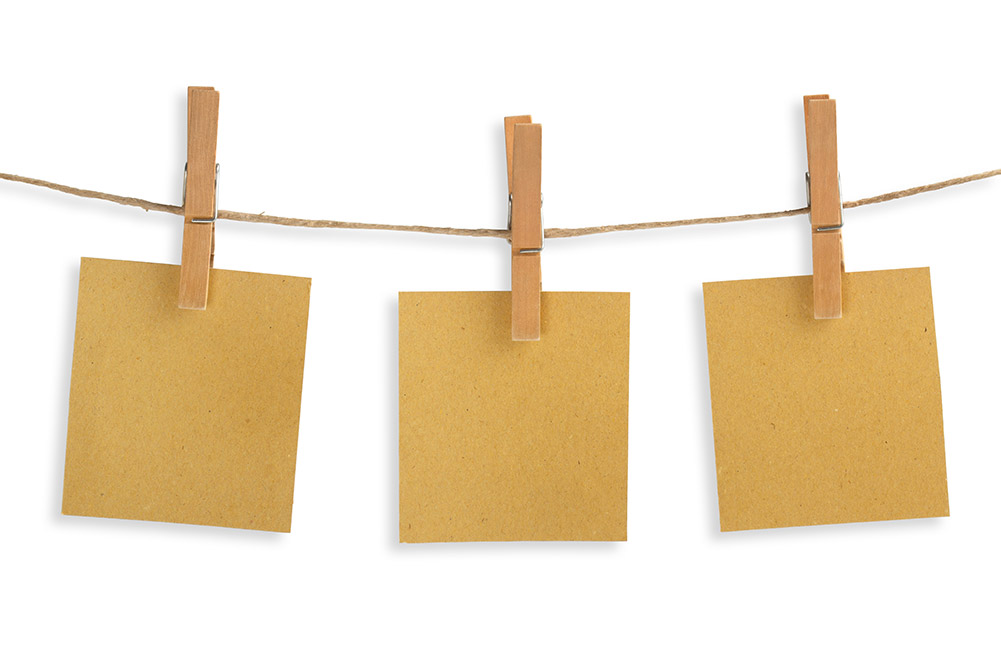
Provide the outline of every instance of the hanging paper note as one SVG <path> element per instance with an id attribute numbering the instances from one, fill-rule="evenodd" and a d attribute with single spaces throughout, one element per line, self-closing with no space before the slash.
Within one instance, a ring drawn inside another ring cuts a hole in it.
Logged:
<path id="1" fill-rule="evenodd" d="M 212 269 L 208 307 L 204 312 L 177 308 L 178 266 L 84 258 L 81 263 L 79 298 L 73 361 L 63 501 L 64 514 L 186 523 L 288 532 L 290 528 L 310 284 L 310 279 Z"/>
<path id="2" fill-rule="evenodd" d="M 511 341 L 511 292 L 401 293 L 399 296 L 400 378 L 400 542 L 555 540 L 617 541 L 626 539 L 629 301 L 628 293 L 542 293 L 542 340 L 529 342 Z"/>
<path id="3" fill-rule="evenodd" d="M 810 276 L 704 283 L 706 323 L 721 530 L 734 530 L 941 516 L 949 515 L 940 388 L 929 269 L 845 273 L 843 280 L 843 318 L 835 320 L 814 319 Z"/>

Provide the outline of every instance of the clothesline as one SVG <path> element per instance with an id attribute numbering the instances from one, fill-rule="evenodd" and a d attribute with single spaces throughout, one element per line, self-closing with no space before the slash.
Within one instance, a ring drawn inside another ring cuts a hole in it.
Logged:
<path id="1" fill-rule="evenodd" d="M 511 233 L 505 229 L 479 229 L 351 222 L 325 219 L 306 219 L 240 212 L 220 209 L 216 218 L 224 220 L 271 224 L 295 227 L 353 229 L 410 232 L 474 237 L 509 238 Z M 543 232 L 546 239 L 565 238 L 616 232 L 771 219 L 809 214 L 809 206 L 789 210 L 721 216 L 574 228 L 548 228 Z M 138 198 L 105 193 L 12 174 L 0 173 L 0 180 L 25 184 L 48 189 L 79 197 L 106 201 L 121 205 L 183 216 L 182 206 L 164 204 Z M 1001 169 L 993 170 L 850 201 L 843 202 L 843 208 L 848 209 L 895 200 L 1001 175 Z"/>

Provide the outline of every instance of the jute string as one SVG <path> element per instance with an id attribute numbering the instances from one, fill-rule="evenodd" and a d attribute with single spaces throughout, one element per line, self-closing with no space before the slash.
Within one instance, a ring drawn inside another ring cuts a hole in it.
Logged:
<path id="1" fill-rule="evenodd" d="M 505 229 L 473 229 L 445 227 L 365 223 L 320 219 L 306 219 L 240 212 L 219 209 L 217 219 L 298 227 L 393 231 L 476 237 L 509 238 L 511 233 Z M 809 206 L 790 210 L 723 216 L 574 228 L 547 228 L 543 234 L 548 239 L 573 237 L 616 232 L 771 219 L 809 214 Z M 19 175 L 0 173 L 0 180 L 31 185 L 85 198 L 103 200 L 117 204 L 183 216 L 183 207 L 153 202 L 143 199 L 83 189 Z M 850 201 L 843 202 L 843 208 L 848 209 L 895 200 L 1001 175 L 1001 169 L 993 170 Z"/>

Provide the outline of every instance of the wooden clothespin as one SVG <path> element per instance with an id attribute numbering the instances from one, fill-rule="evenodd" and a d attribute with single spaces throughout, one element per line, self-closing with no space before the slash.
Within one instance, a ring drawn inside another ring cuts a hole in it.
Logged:
<path id="1" fill-rule="evenodd" d="M 531 123 L 531 116 L 505 117 L 505 134 L 507 155 L 512 263 L 512 340 L 517 341 L 539 341 L 541 336 L 541 253 L 543 245 L 541 177 L 541 125 Z"/>
<path id="2" fill-rule="evenodd" d="M 841 228 L 843 223 L 837 152 L 836 117 L 836 103 L 826 95 L 804 96 L 804 107 L 808 160 L 807 180 L 812 236 L 814 315 L 816 319 L 833 319 L 842 317 L 842 274 L 844 270 Z"/>
<path id="3" fill-rule="evenodd" d="M 217 210 L 216 192 L 218 168 L 216 157 L 219 93 L 210 87 L 188 87 L 187 154 L 184 185 L 184 224 L 178 307 L 185 309 L 205 310 L 207 304 L 209 273 L 214 257 L 214 233 Z"/>

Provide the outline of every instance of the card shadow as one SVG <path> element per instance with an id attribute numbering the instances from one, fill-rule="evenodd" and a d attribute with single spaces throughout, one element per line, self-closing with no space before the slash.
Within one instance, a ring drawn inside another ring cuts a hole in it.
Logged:
<path id="1" fill-rule="evenodd" d="M 392 510 L 387 515 L 386 541 L 391 549 L 399 547 L 399 430 L 399 310 L 399 299 L 397 293 L 397 299 L 388 301 L 386 313 L 388 331 L 393 334 L 387 338 L 388 346 L 386 357 L 394 362 L 387 367 L 385 414 L 392 422 L 387 445 L 387 487 L 386 491 L 388 508 Z"/>
<path id="2" fill-rule="evenodd" d="M 719 516 L 714 441 L 706 333 L 705 324 L 704 295 L 701 288 L 694 293 L 692 321 L 696 328 L 695 340 L 699 345 L 699 351 L 691 358 L 697 366 L 696 375 L 698 382 L 699 411 L 701 428 L 701 436 L 696 443 L 701 452 L 702 471 L 700 478 L 703 482 L 704 492 L 703 502 L 706 526 L 711 536 L 716 537 L 719 533 Z"/>
<path id="3" fill-rule="evenodd" d="M 54 403 L 53 409 L 55 413 L 53 424 L 57 426 L 56 441 L 53 450 L 51 489 L 53 497 L 50 502 L 50 515 L 59 520 L 65 519 L 61 512 L 64 480 L 64 472 L 71 372 L 74 344 L 80 267 L 79 262 L 69 266 L 65 278 L 67 291 L 62 304 L 60 329 L 61 333 L 58 355 L 58 364 L 59 377 L 56 383 L 58 401 Z"/>

